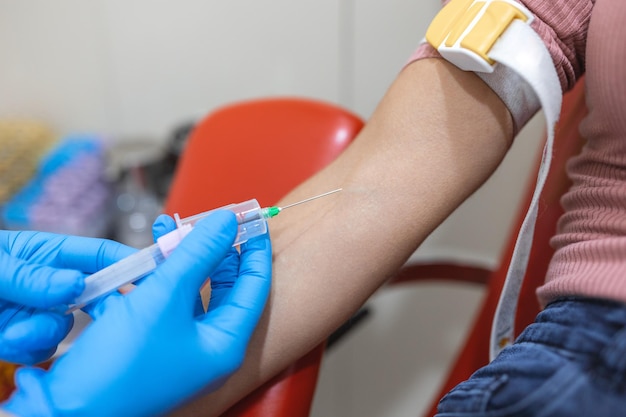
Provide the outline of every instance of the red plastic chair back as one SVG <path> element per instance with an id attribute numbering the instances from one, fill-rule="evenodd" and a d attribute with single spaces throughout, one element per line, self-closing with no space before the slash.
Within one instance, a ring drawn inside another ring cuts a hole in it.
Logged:
<path id="1" fill-rule="evenodd" d="M 213 112 L 194 128 L 180 161 L 166 204 L 167 212 L 178 211 L 181 216 L 186 216 L 212 208 L 256 198 L 262 206 L 274 204 L 289 191 L 333 160 L 352 140 L 364 124 L 358 117 L 336 106 L 311 100 L 292 98 L 277 98 L 246 101 L 223 107 Z"/>
<path id="2" fill-rule="evenodd" d="M 165 207 L 167 214 L 179 213 L 183 217 L 228 204 L 256 198 L 262 206 L 273 205 L 289 191 L 335 159 L 357 135 L 364 124 L 360 118 L 337 106 L 312 100 L 293 98 L 273 98 L 247 101 L 226 106 L 211 113 L 194 128 L 179 162 Z M 225 414 L 229 416 L 305 417 L 309 415 L 324 346 L 320 345 L 308 354 L 234 406 Z"/>
<path id="3" fill-rule="evenodd" d="M 584 82 L 582 78 L 572 90 L 564 96 L 561 117 L 556 129 L 551 169 L 543 189 L 528 267 L 520 296 L 516 322 L 516 330 L 518 334 L 529 324 L 533 322 L 540 309 L 536 298 L 535 289 L 543 283 L 549 263 L 554 251 L 549 242 L 556 230 L 557 221 L 563 212 L 559 199 L 571 185 L 565 170 L 567 160 L 578 153 L 585 143 L 578 130 L 581 119 L 587 114 L 584 97 Z M 486 296 L 459 355 L 450 369 L 446 380 L 436 400 L 427 415 L 432 417 L 436 412 L 438 400 L 459 383 L 469 378 L 472 373 L 489 362 L 488 354 L 491 325 L 517 236 L 531 199 L 535 184 L 534 180 L 528 187 L 514 227 L 508 239 L 499 268 L 492 273 L 488 280 Z M 540 162 L 541 152 L 536 159 Z"/>

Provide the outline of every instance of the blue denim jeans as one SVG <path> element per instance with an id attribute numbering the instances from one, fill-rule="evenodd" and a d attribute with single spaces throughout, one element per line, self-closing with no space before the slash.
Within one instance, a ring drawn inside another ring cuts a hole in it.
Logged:
<path id="1" fill-rule="evenodd" d="M 439 404 L 437 417 L 503 417 L 507 416 L 562 417 L 606 417 L 626 416 L 626 305 L 610 301 L 579 298 L 564 298 L 549 304 L 537 317 L 536 321 L 525 329 L 513 345 L 503 350 L 495 360 L 472 375 L 470 379 L 460 384 L 442 398 Z"/>

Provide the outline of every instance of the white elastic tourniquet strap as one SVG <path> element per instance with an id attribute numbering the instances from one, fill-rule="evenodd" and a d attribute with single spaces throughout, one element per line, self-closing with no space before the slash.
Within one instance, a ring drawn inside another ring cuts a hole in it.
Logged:
<path id="1" fill-rule="evenodd" d="M 514 325 L 519 295 L 527 266 L 531 249 L 540 196 L 550 168 L 555 126 L 559 116 L 562 100 L 562 93 L 559 80 L 550 55 L 542 40 L 530 26 L 515 19 L 490 50 L 489 57 L 519 74 L 532 88 L 540 101 L 546 121 L 547 135 L 536 185 L 528 211 L 520 229 L 502 292 L 499 301 L 492 326 L 490 348 L 490 357 L 492 361 L 503 348 L 512 343 L 514 336 Z"/>

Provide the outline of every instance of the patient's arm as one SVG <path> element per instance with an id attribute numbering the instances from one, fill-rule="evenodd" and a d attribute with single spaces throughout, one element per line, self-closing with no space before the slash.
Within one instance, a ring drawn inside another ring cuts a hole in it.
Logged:
<path id="1" fill-rule="evenodd" d="M 271 234 L 274 250 L 274 281 L 271 301 L 251 344 L 245 365 L 221 389 L 186 406 L 178 415 L 218 415 L 243 396 L 317 345 L 354 313 L 375 290 L 406 261 L 424 239 L 463 201 L 486 180 L 502 160 L 512 140 L 512 125 L 508 111 L 494 93 L 474 74 L 460 71 L 443 60 L 429 59 L 412 63 L 401 72 L 356 140 L 337 160 L 284 198 L 285 204 L 340 187 L 343 191 L 285 212 L 271 221 Z"/>

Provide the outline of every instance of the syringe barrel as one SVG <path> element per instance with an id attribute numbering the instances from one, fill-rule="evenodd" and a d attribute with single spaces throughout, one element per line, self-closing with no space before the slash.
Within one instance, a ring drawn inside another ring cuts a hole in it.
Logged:
<path id="1" fill-rule="evenodd" d="M 239 245 L 254 237 L 262 235 L 266 233 L 268 229 L 266 218 L 263 210 L 256 199 L 252 199 L 240 203 L 232 204 L 182 219 L 176 217 L 176 221 L 179 228 L 187 224 L 193 226 L 196 222 L 205 217 L 215 210 L 227 210 L 231 211 L 235 214 L 239 225 L 238 229 L 238 233 L 233 246 Z"/>
<path id="2" fill-rule="evenodd" d="M 70 311 L 80 308 L 90 303 L 100 297 L 110 293 L 125 285 L 133 282 L 149 274 L 161 263 L 165 260 L 161 250 L 158 244 L 153 244 L 89 276 L 85 280 L 85 288 L 81 294 L 76 299 L 74 304 L 70 306 Z"/>
<path id="3" fill-rule="evenodd" d="M 255 198 L 241 203 L 232 204 L 182 219 L 175 215 L 178 228 L 159 239 L 158 242 L 131 255 L 91 275 L 85 279 L 85 288 L 83 292 L 70 307 L 70 311 L 80 308 L 92 302 L 98 298 L 114 291 L 122 286 L 133 282 L 151 273 L 171 252 L 198 221 L 214 211 L 223 209 L 232 211 L 236 216 L 238 223 L 238 234 L 232 246 L 239 245 L 252 238 L 266 233 L 268 229 L 265 213 Z"/>

